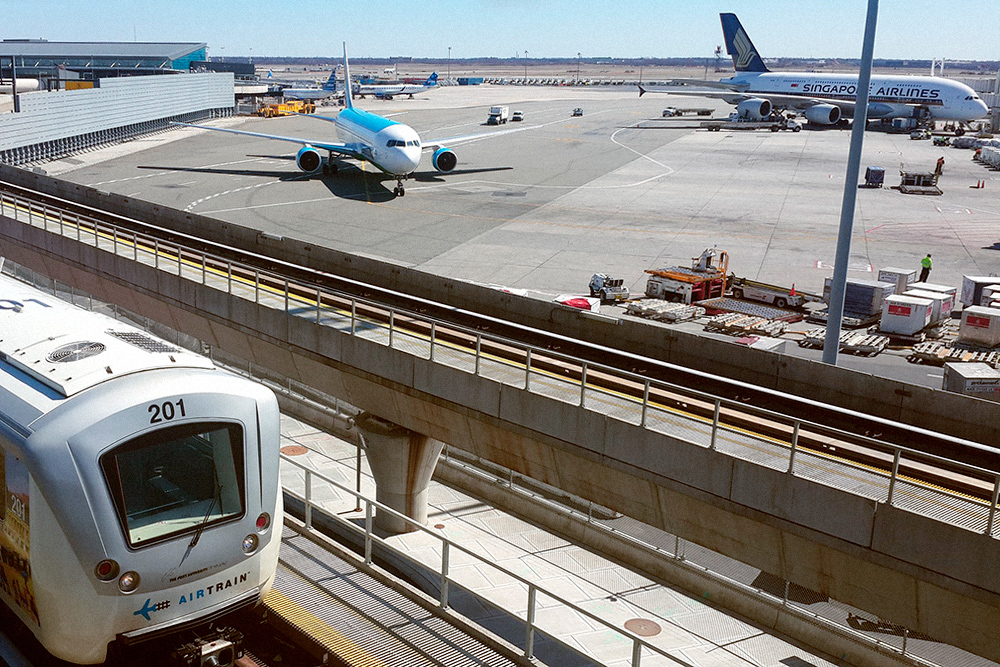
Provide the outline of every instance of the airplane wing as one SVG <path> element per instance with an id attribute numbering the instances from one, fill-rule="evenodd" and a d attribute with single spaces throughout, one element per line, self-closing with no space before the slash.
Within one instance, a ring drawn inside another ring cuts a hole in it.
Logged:
<path id="1" fill-rule="evenodd" d="M 844 112 L 854 113 L 855 104 L 853 100 L 847 100 L 809 96 L 811 97 L 774 93 L 752 93 L 730 87 L 721 86 L 701 89 L 685 86 L 673 86 L 669 89 L 649 89 L 639 86 L 640 96 L 646 93 L 661 93 L 682 96 L 692 96 L 717 99 L 721 99 L 731 104 L 737 104 L 742 101 L 750 99 L 765 99 L 771 102 L 774 107 L 780 109 L 789 109 L 801 111 L 818 104 L 827 104 L 839 107 Z"/>
<path id="2" fill-rule="evenodd" d="M 436 150 L 443 147 L 450 147 L 498 136 L 534 129 L 542 126 L 538 125 L 532 125 L 530 126 L 523 126 L 501 130 L 449 137 L 431 140 L 422 140 L 422 148 L 425 150 Z"/>
<path id="3" fill-rule="evenodd" d="M 361 150 L 361 146 L 340 142 L 334 142 L 316 141 L 307 139 L 275 135 L 223 128 L 218 128 L 179 122 L 172 122 L 171 124 L 227 133 L 250 136 L 272 140 L 289 142 L 320 149 L 361 160 L 367 159 Z M 309 116 L 331 121 L 331 118 Z"/>

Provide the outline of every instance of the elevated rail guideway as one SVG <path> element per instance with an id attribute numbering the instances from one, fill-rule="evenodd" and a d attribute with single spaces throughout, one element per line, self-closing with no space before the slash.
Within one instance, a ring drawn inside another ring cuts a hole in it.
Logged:
<path id="1" fill-rule="evenodd" d="M 997 661 L 1000 647 L 992 638 L 1000 618 L 1000 578 L 997 519 L 1000 473 L 992 448 L 577 341 L 394 292 L 189 236 L 2 184 L 0 195 L 0 255 L 338 398 L 386 420 L 616 510 L 898 624 Z"/>

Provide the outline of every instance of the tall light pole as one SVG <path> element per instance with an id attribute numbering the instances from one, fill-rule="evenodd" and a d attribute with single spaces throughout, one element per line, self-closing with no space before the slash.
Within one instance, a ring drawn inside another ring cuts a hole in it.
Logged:
<path id="1" fill-rule="evenodd" d="M 579 85 L 580 77 L 580 63 L 582 55 L 579 51 L 578 53 L 578 65 L 577 70 L 576 81 L 577 85 Z"/>
<path id="2" fill-rule="evenodd" d="M 450 81 L 450 63 L 451 53 L 452 47 L 448 46 L 448 58 L 447 73 L 447 77 Z"/>
<path id="3" fill-rule="evenodd" d="M 527 65 L 528 52 L 526 49 L 524 52 L 524 79 L 525 85 L 527 82 L 527 73 L 526 75 Z"/>

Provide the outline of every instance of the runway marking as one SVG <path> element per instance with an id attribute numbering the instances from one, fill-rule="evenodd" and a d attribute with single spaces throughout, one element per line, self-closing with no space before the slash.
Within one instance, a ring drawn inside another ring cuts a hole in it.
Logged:
<path id="1" fill-rule="evenodd" d="M 265 187 L 277 183 L 286 182 L 283 180 L 278 179 L 269 181 L 217 193 L 201 198 L 187 205 L 184 210 L 186 212 L 191 212 L 194 208 L 203 203 L 212 199 L 243 191 L 248 191 L 256 188 Z M 309 176 L 304 173 L 303 176 Z M 258 208 L 256 207 L 247 207 L 250 208 Z"/>
<path id="2" fill-rule="evenodd" d="M 176 172 L 172 170 L 157 172 L 149 174 L 145 174 L 138 176 L 84 184 L 90 187 L 112 184 L 145 179 L 164 175 L 175 174 Z M 258 161 L 259 157 L 247 160 L 241 160 L 199 166 L 198 169 L 214 168 Z M 195 180 L 190 183 L 195 183 Z"/>

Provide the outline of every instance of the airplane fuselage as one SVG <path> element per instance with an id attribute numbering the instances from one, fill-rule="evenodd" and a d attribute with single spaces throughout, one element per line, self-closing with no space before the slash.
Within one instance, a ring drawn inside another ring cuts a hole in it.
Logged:
<path id="1" fill-rule="evenodd" d="M 398 177 L 413 173 L 419 164 L 422 151 L 420 140 L 417 132 L 407 125 L 369 112 L 351 107 L 343 110 L 337 115 L 335 120 L 338 136 L 346 144 L 360 146 L 359 152 L 370 162 L 387 174 Z"/>
<path id="2" fill-rule="evenodd" d="M 932 76 L 880 76 L 872 75 L 869 95 L 869 118 L 888 118 L 913 116 L 915 107 L 925 109 L 932 119 L 970 122 L 988 114 L 988 107 L 970 87 L 958 81 Z M 858 76 L 847 74 L 784 73 L 775 72 L 742 72 L 721 81 L 740 88 L 740 96 L 751 96 L 755 93 L 803 97 L 803 109 L 817 98 L 854 102 L 857 92 Z M 844 116 L 852 116 L 852 110 L 845 107 Z"/>

